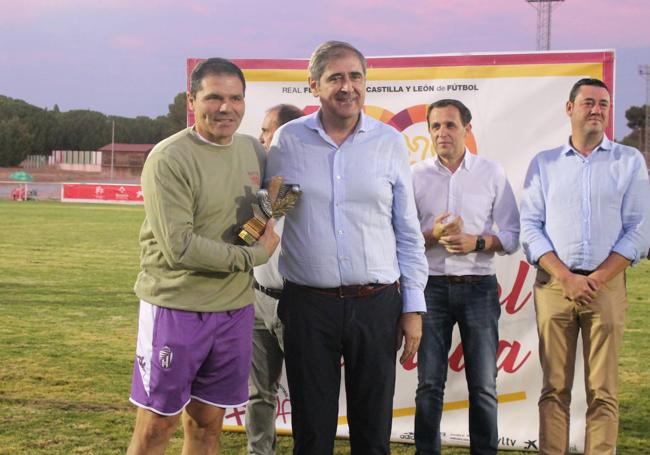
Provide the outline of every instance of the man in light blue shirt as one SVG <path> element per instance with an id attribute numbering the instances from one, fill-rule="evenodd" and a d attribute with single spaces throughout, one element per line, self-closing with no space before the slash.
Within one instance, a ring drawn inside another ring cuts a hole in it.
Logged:
<path id="1" fill-rule="evenodd" d="M 277 312 L 284 325 L 285 361 L 291 398 L 294 454 L 331 454 L 336 433 L 342 356 L 344 361 L 348 419 L 352 454 L 388 454 L 395 380 L 396 350 L 404 338 L 404 351 L 399 361 L 405 362 L 417 352 L 421 333 L 421 314 L 426 308 L 423 292 L 427 274 L 424 244 L 415 209 L 407 149 L 403 138 L 395 129 L 363 114 L 367 62 L 359 51 L 347 43 L 332 41 L 319 46 L 313 53 L 309 67 L 309 82 L 312 94 L 320 99 L 321 110 L 289 123 L 278 129 L 269 154 L 266 177 L 282 175 L 286 182 L 300 184 L 303 194 L 295 210 L 285 217 L 280 270 L 286 281 Z"/>
<path id="2" fill-rule="evenodd" d="M 604 134 L 611 108 L 609 90 L 601 80 L 583 78 L 573 86 L 566 107 L 573 131 L 567 145 L 539 153 L 530 164 L 521 201 L 521 242 L 529 262 L 539 267 L 534 289 L 540 356 L 543 373 L 543 386 L 539 403 L 540 429 L 540 452 L 547 454 L 568 454 L 570 405 L 578 332 L 582 335 L 587 400 L 585 454 L 611 454 L 615 452 L 619 418 L 617 392 L 619 349 L 623 333 L 627 305 L 624 270 L 646 255 L 650 241 L 650 190 L 646 165 L 638 150 L 610 141 Z"/>

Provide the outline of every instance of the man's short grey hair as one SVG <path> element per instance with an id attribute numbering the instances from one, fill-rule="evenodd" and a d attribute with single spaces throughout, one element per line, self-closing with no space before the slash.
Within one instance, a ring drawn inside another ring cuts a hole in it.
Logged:
<path id="1" fill-rule="evenodd" d="M 362 66 L 364 76 L 366 75 L 367 65 L 366 59 L 361 52 L 349 43 L 340 41 L 327 41 L 316 48 L 311 56 L 308 68 L 310 78 L 320 85 L 320 79 L 322 76 L 329 61 L 334 58 L 343 55 L 344 53 L 351 52 L 357 56 Z"/>

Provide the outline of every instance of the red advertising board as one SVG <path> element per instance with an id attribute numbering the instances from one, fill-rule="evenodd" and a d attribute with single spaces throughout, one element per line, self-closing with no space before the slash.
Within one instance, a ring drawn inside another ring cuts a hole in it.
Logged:
<path id="1" fill-rule="evenodd" d="M 99 203 L 122 204 L 143 204 L 143 195 L 141 185 L 125 184 L 85 183 L 63 183 L 61 193 L 61 202 L 68 202 Z"/>

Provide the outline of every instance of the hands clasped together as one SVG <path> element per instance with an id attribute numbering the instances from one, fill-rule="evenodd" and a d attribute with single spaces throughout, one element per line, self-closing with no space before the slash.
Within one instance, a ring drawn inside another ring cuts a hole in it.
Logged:
<path id="1" fill-rule="evenodd" d="M 565 298 L 578 304 L 583 305 L 591 304 L 596 298 L 599 290 L 604 283 L 604 281 L 598 278 L 597 271 L 587 276 L 569 272 L 567 274 L 559 278 L 559 281 L 564 293 Z"/>
<path id="2" fill-rule="evenodd" d="M 445 212 L 435 218 L 431 234 L 434 240 L 445 248 L 449 253 L 456 254 L 465 254 L 475 250 L 477 236 L 463 232 L 463 220 L 460 215 L 450 220 L 453 215 L 449 212 Z"/>

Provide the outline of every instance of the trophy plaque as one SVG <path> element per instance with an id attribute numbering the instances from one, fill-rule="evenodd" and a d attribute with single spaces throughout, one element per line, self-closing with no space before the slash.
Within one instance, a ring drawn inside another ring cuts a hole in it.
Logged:
<path id="1" fill-rule="evenodd" d="M 273 176 L 268 189 L 261 189 L 256 193 L 257 199 L 257 203 L 252 205 L 253 212 L 254 216 L 243 225 L 238 235 L 247 245 L 251 246 L 258 240 L 263 233 L 267 222 L 271 218 L 278 219 L 288 213 L 294 208 L 302 193 L 299 185 L 293 184 L 285 184 L 283 176 Z"/>

